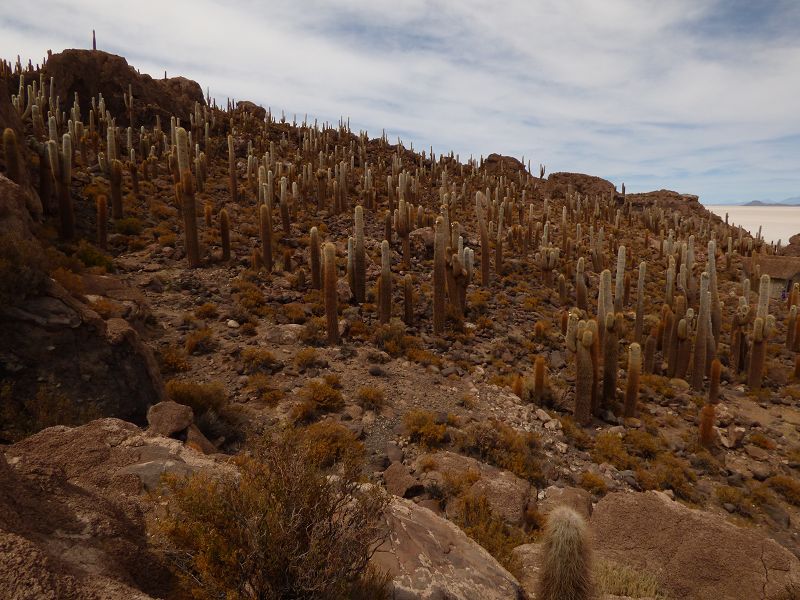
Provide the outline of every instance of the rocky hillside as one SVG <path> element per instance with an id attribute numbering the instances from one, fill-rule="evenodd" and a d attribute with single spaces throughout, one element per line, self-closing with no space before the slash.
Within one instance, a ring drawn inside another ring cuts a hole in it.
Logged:
<path id="1" fill-rule="evenodd" d="M 692 196 L 664 190 L 630 195 L 600 177 L 564 172 L 532 174 L 518 159 L 496 155 L 463 163 L 454 155 L 429 156 L 338 124 L 288 122 L 247 101 L 223 108 L 207 104 L 199 85 L 181 78 L 162 80 L 140 75 L 120 56 L 72 49 L 50 57 L 39 72 L 4 63 L 0 69 L 0 328 L 0 441 L 7 444 L 0 455 L 0 590 L 9 598 L 176 598 L 186 591 L 160 541 L 159 525 L 170 501 L 162 488 L 161 474 L 226 476 L 262 437 L 288 430 L 315 440 L 334 466 L 344 453 L 358 453 L 364 481 L 388 494 L 383 542 L 369 564 L 387 574 L 395 598 L 536 598 L 548 514 L 564 503 L 583 516 L 593 533 L 595 586 L 601 594 L 645 598 L 797 598 L 800 505 L 800 318 L 800 290 L 785 300 L 769 297 L 770 281 L 744 280 L 744 260 L 777 250 L 722 222 Z"/>

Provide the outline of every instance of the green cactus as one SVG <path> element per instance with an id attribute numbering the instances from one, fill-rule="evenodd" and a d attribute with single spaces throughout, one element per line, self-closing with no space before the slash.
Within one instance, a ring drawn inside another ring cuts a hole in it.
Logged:
<path id="1" fill-rule="evenodd" d="M 540 600 L 589 600 L 595 597 L 594 587 L 592 579 L 592 558 L 590 540 L 587 525 L 581 516 L 571 508 L 560 505 L 549 514 L 542 545 L 542 559 L 536 597 Z"/>

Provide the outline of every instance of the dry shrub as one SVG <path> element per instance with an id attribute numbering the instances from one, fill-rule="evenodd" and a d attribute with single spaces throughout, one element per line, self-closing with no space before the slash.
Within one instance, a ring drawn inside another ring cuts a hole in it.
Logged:
<path id="1" fill-rule="evenodd" d="M 308 441 L 311 457 L 316 464 L 324 468 L 328 468 L 343 461 L 355 460 L 363 458 L 364 452 L 364 445 L 358 441 L 354 433 L 344 426 L 331 420 L 326 420 L 307 426 L 301 431 L 301 435 Z"/>
<path id="2" fill-rule="evenodd" d="M 519 566 L 512 552 L 515 547 L 532 541 L 520 529 L 510 526 L 499 516 L 492 511 L 488 501 L 484 496 L 468 493 L 458 498 L 454 519 L 457 525 L 471 538 L 484 548 L 508 570 L 513 572 L 517 570 Z"/>
<path id="3" fill-rule="evenodd" d="M 637 479 L 644 490 L 657 489 L 662 490 L 671 489 L 678 497 L 693 503 L 700 503 L 702 499 L 694 484 L 697 478 L 686 461 L 667 453 L 662 453 L 654 460 L 636 469 Z"/>
<path id="4" fill-rule="evenodd" d="M 566 438 L 577 448 L 581 450 L 587 450 L 591 448 L 593 444 L 593 441 L 590 435 L 586 433 L 584 429 L 576 424 L 573 418 L 569 415 L 561 416 L 559 420 L 562 426 L 562 431 Z"/>
<path id="5" fill-rule="evenodd" d="M 205 303 L 197 308 L 194 313 L 195 317 L 199 319 L 208 319 L 217 317 L 219 315 L 217 307 L 214 303 Z"/>
<path id="6" fill-rule="evenodd" d="M 229 401 L 223 384 L 219 382 L 203 383 L 198 383 L 186 380 L 172 379 L 166 383 L 166 391 L 168 399 L 192 408 L 196 416 L 211 410 L 218 412 L 226 406 Z"/>
<path id="7" fill-rule="evenodd" d="M 169 345 L 162 348 L 159 352 L 160 363 L 163 371 L 170 372 L 184 372 L 190 370 L 190 365 L 183 350 L 176 346 Z"/>
<path id="8" fill-rule="evenodd" d="M 292 421 L 296 423 L 307 423 L 312 421 L 321 414 L 339 411 L 344 407 L 344 399 L 341 392 L 323 380 L 313 378 L 300 392 L 300 403 L 293 408 L 291 415 Z"/>
<path id="9" fill-rule="evenodd" d="M 268 372 L 272 372 L 279 366 L 279 362 L 270 351 L 261 348 L 247 347 L 242 351 L 241 356 L 245 369 L 248 373 Z"/>
<path id="10" fill-rule="evenodd" d="M 299 338 L 303 343 L 314 346 L 323 346 L 327 344 L 327 323 L 325 317 L 314 317 L 306 321 L 303 328 L 299 334 Z"/>
<path id="11" fill-rule="evenodd" d="M 346 599 L 351 598 L 387 598 L 388 577 L 369 569 L 369 559 L 387 535 L 383 517 L 389 498 L 376 487 L 364 487 L 360 482 L 361 463 L 351 457 L 337 463 L 337 477 L 329 477 L 327 471 L 319 466 L 312 441 L 305 436 L 287 432 L 264 440 L 253 450 L 252 456 L 238 458 L 238 476 L 226 473 L 216 477 L 200 474 L 185 478 L 169 477 L 166 481 L 169 492 L 163 499 L 167 502 L 167 514 L 157 525 L 160 539 L 180 578 L 184 592 L 199 600 L 225 598 L 231 600 L 257 599 L 314 598 Z"/>
<path id="12" fill-rule="evenodd" d="M 144 226 L 143 222 L 139 219 L 135 217 L 125 217 L 127 218 L 118 219 L 113 222 L 113 228 L 116 233 L 127 235 L 138 235 L 142 230 Z"/>
<path id="13" fill-rule="evenodd" d="M 48 384 L 40 384 L 35 395 L 25 398 L 14 392 L 12 383 L 3 383 L 0 387 L 0 439 L 15 441 L 33 434 L 47 427 L 58 425 L 79 426 L 102 416 L 97 407 L 87 402 L 81 402 L 69 398 L 57 388 Z"/>
<path id="14" fill-rule="evenodd" d="M 295 363 L 299 369 L 306 369 L 311 368 L 320 364 L 320 360 L 316 350 L 313 348 L 304 348 L 297 352 L 294 358 Z"/>
<path id="15" fill-rule="evenodd" d="M 185 349 L 188 354 L 203 354 L 212 352 L 217 349 L 218 344 L 213 336 L 213 332 L 208 328 L 203 328 L 191 332 L 186 336 Z"/>
<path id="16" fill-rule="evenodd" d="M 85 288 L 83 280 L 80 275 L 62 267 L 59 267 L 50 272 L 50 276 L 72 295 L 72 296 L 80 298 L 85 294 Z"/>
<path id="17" fill-rule="evenodd" d="M 626 470 L 635 467 L 635 460 L 629 455 L 622 442 L 621 436 L 608 432 L 604 432 L 596 435 L 594 446 L 591 453 L 592 460 L 597 464 L 608 463 L 620 470 Z"/>
<path id="18" fill-rule="evenodd" d="M 100 250 L 90 243 L 85 240 L 81 240 L 76 251 L 74 256 L 80 260 L 86 267 L 99 267 L 104 270 L 110 272 L 114 271 L 113 261 L 111 257 Z"/>
<path id="19" fill-rule="evenodd" d="M 591 493 L 601 496 L 605 494 L 607 490 L 607 485 L 603 477 L 587 470 L 581 474 L 580 482 L 579 485 Z"/>
<path id="20" fill-rule="evenodd" d="M 773 489 L 783 496 L 786 501 L 795 506 L 800 506 L 800 481 L 789 476 L 783 475 L 776 475 L 767 479 L 767 484 Z"/>
<path id="21" fill-rule="evenodd" d="M 445 423 L 437 423 L 436 416 L 433 412 L 422 409 L 417 409 L 407 412 L 403 419 L 404 424 L 408 431 L 411 440 L 418 443 L 425 448 L 434 448 L 443 444 L 447 438 L 447 428 Z"/>
<path id="22" fill-rule="evenodd" d="M 279 401 L 283 398 L 284 394 L 282 390 L 273 388 L 269 376 L 263 373 L 256 373 L 248 377 L 247 387 L 258 395 L 260 400 L 269 406 L 277 405 Z"/>
<path id="23" fill-rule="evenodd" d="M 763 449 L 768 450 L 774 450 L 776 447 L 776 443 L 765 435 L 759 432 L 755 432 L 749 436 L 749 442 Z"/>
<path id="24" fill-rule="evenodd" d="M 729 504 L 735 507 L 736 512 L 745 516 L 752 516 L 752 504 L 744 490 L 731 486 L 723 485 L 716 488 L 715 493 L 720 504 Z"/>
<path id="25" fill-rule="evenodd" d="M 656 578 L 649 574 L 638 571 L 626 565 L 620 565 L 616 563 L 604 560 L 597 560 L 593 566 L 593 577 L 597 592 L 601 594 L 607 594 L 632 598 L 646 598 L 650 600 L 668 600 L 668 594 L 661 589 Z"/>
<path id="26" fill-rule="evenodd" d="M 509 471 L 520 477 L 538 485 L 544 483 L 540 460 L 540 441 L 533 432 L 520 432 L 501 421 L 490 420 L 471 424 L 458 439 L 458 447 L 464 453 Z"/>
<path id="27" fill-rule="evenodd" d="M 386 405 L 385 395 L 383 390 L 379 388 L 371 386 L 365 386 L 358 389 L 356 393 L 356 399 L 359 405 L 366 410 L 371 410 L 378 411 Z"/>
<path id="28" fill-rule="evenodd" d="M 234 281 L 232 285 L 234 292 L 234 300 L 244 309 L 253 314 L 264 317 L 269 315 L 270 311 L 265 298 L 260 288 L 255 284 L 247 280 L 240 277 Z"/>
<path id="29" fill-rule="evenodd" d="M 659 453 L 667 449 L 667 443 L 659 436 L 653 435 L 644 430 L 636 429 L 628 429 L 625 433 L 623 441 L 628 453 L 634 456 L 647 459 L 655 458 Z"/>

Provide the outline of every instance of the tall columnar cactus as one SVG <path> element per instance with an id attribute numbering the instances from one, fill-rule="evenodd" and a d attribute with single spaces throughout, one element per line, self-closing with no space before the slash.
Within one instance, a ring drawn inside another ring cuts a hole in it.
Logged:
<path id="1" fill-rule="evenodd" d="M 796 304 L 793 304 L 790 308 L 787 319 L 787 329 L 786 346 L 788 350 L 793 350 L 795 343 L 795 331 L 798 318 L 798 308 Z"/>
<path id="2" fill-rule="evenodd" d="M 642 338 L 644 318 L 644 297 L 646 270 L 646 262 L 642 261 L 639 265 L 637 288 L 637 299 L 635 323 L 634 340 L 640 343 Z"/>
<path id="3" fill-rule="evenodd" d="M 711 364 L 709 383 L 708 403 L 714 405 L 719 403 L 719 393 L 721 373 L 721 364 L 718 359 L 714 359 Z"/>
<path id="4" fill-rule="evenodd" d="M 625 418 L 637 417 L 637 409 L 642 361 L 642 354 L 640 344 L 633 342 L 629 347 L 626 385 L 624 407 L 624 414 Z"/>
<path id="5" fill-rule="evenodd" d="M 504 214 L 504 207 L 502 204 L 499 209 L 496 239 L 495 240 L 495 272 L 498 277 L 502 277 L 503 269 L 503 256 Z"/>
<path id="6" fill-rule="evenodd" d="M 437 217 L 435 225 L 434 262 L 433 283 L 434 292 L 433 305 L 433 329 L 435 334 L 440 334 L 444 331 L 445 319 L 445 309 L 446 261 L 446 250 L 448 242 L 449 234 L 445 225 L 442 217 Z"/>
<path id="7" fill-rule="evenodd" d="M 105 195 L 99 195 L 96 200 L 97 241 L 98 246 L 103 249 L 107 249 L 107 222 L 108 218 L 107 211 L 107 200 Z"/>
<path id="8" fill-rule="evenodd" d="M 357 303 L 364 303 L 366 298 L 366 263 L 364 237 L 364 221 L 363 208 L 360 204 L 355 207 L 354 220 L 355 224 L 354 229 L 354 245 L 353 274 L 354 286 L 353 293 Z"/>
<path id="9" fill-rule="evenodd" d="M 476 192 L 476 214 L 479 228 L 481 252 L 481 284 L 487 287 L 490 283 L 490 258 L 489 235 L 484 214 L 484 195 L 480 192 Z"/>
<path id="10" fill-rule="evenodd" d="M 623 315 L 620 313 L 606 313 L 605 318 L 603 340 L 603 365 L 604 363 L 601 403 L 601 408 L 607 410 L 614 410 L 616 402 L 617 372 L 618 362 L 618 349 L 619 337 L 623 324 Z"/>
<path id="11" fill-rule="evenodd" d="M 392 287 L 391 266 L 391 250 L 388 240 L 383 240 L 381 244 L 381 274 L 379 282 L 379 321 L 382 323 L 389 323 L 391 316 Z"/>
<path id="12" fill-rule="evenodd" d="M 614 312 L 611 284 L 611 271 L 607 269 L 601 273 L 599 285 L 597 317 L 598 323 L 603 324 L 605 323 L 606 314 Z M 604 334 L 604 327 L 600 327 L 600 342 L 602 342 L 602 338 Z"/>
<path id="13" fill-rule="evenodd" d="M 111 161 L 110 172 L 110 182 L 112 205 L 112 216 L 115 220 L 123 218 L 122 189 L 122 163 L 117 160 Z"/>
<path id="14" fill-rule="evenodd" d="M 753 324 L 753 330 L 751 338 L 750 358 L 747 382 L 749 387 L 753 390 L 758 390 L 761 388 L 766 357 L 767 341 L 771 334 L 774 328 L 774 317 L 768 315 L 764 318 L 757 316 Z"/>
<path id="15" fill-rule="evenodd" d="M 260 233 L 262 248 L 261 252 L 262 260 L 268 272 L 272 272 L 273 264 L 272 237 L 272 225 L 271 212 L 269 208 L 266 204 L 261 204 L 259 208 L 259 217 Z"/>
<path id="16" fill-rule="evenodd" d="M 219 220 L 220 234 L 222 249 L 222 260 L 226 262 L 230 261 L 231 257 L 230 226 L 229 215 L 226 209 L 223 208 L 219 214 L 220 219 Z"/>
<path id="17" fill-rule="evenodd" d="M 232 135 L 228 135 L 227 139 L 228 149 L 229 171 L 229 191 L 231 199 L 234 203 L 238 201 L 238 190 L 236 168 L 236 161 L 233 137 Z"/>
<path id="18" fill-rule="evenodd" d="M 745 369 L 747 364 L 748 345 L 747 338 L 747 328 L 750 322 L 751 309 L 746 297 L 739 297 L 739 305 L 732 318 L 731 331 L 731 353 L 730 366 L 734 374 L 742 373 Z"/>
<path id="19" fill-rule="evenodd" d="M 194 179 L 189 167 L 188 152 L 188 136 L 186 130 L 181 127 L 176 130 L 177 161 L 179 165 L 185 165 L 185 169 L 180 172 L 181 180 L 178 188 L 178 192 L 181 202 L 181 209 L 184 223 L 185 247 L 189 268 L 195 268 L 200 266 L 200 258 L 194 186 Z"/>
<path id="20" fill-rule="evenodd" d="M 707 272 L 703 272 L 701 276 L 700 287 L 700 308 L 698 316 L 695 340 L 692 374 L 690 384 L 695 391 L 701 392 L 704 388 L 704 380 L 706 369 L 708 338 L 710 334 L 709 327 L 710 319 L 709 315 L 710 307 L 709 276 Z"/>
<path id="21" fill-rule="evenodd" d="M 644 354 L 644 369 L 645 373 L 655 373 L 655 361 L 657 342 L 657 333 L 656 328 L 652 328 L 645 341 Z"/>
<path id="22" fill-rule="evenodd" d="M 59 198 L 60 236 L 63 240 L 69 240 L 74 237 L 75 227 L 74 215 L 71 194 L 72 172 L 72 148 L 71 137 L 68 133 L 63 135 L 62 140 L 62 149 L 60 155 L 60 181 L 58 182 Z"/>
<path id="23" fill-rule="evenodd" d="M 582 517 L 571 508 L 560 505 L 549 514 L 544 536 L 542 562 L 536 597 L 540 600 L 589 600 L 595 596 L 591 572 L 591 548 L 587 526 Z"/>
<path id="24" fill-rule="evenodd" d="M 541 404 L 544 398 L 545 382 L 545 359 L 542 355 L 536 357 L 534 364 L 534 387 L 533 392 L 534 396 L 534 400 L 537 404 Z"/>
<path id="25" fill-rule="evenodd" d="M 708 242 L 707 264 L 707 268 L 709 275 L 710 309 L 711 330 L 714 340 L 720 340 L 719 336 L 721 328 L 721 306 L 718 289 L 717 282 L 716 253 L 716 243 L 713 239 Z"/>
<path id="26" fill-rule="evenodd" d="M 684 318 L 686 313 L 686 298 L 682 295 L 678 295 L 675 300 L 675 312 L 671 317 L 670 333 L 668 343 L 664 351 L 664 355 L 667 362 L 667 376 L 671 378 L 675 376 L 676 367 L 677 365 L 679 340 L 677 332 L 679 326 L 680 320 Z"/>
<path id="27" fill-rule="evenodd" d="M 3 134 L 3 148 L 6 166 L 6 173 L 9 179 L 15 183 L 22 184 L 22 172 L 20 156 L 15 132 L 10 128 L 5 128 Z"/>
<path id="28" fill-rule="evenodd" d="M 584 327 L 582 332 L 579 327 L 576 343 L 576 379 L 574 417 L 577 423 L 584 426 L 590 424 L 592 417 L 592 400 L 594 384 L 594 367 L 592 357 L 592 348 L 594 341 L 593 332 Z"/>
<path id="29" fill-rule="evenodd" d="M 404 276 L 404 321 L 407 326 L 413 325 L 414 317 L 413 294 L 413 282 L 412 277 L 409 273 Z"/>
<path id="30" fill-rule="evenodd" d="M 406 269 L 411 268 L 411 259 L 410 236 L 412 225 L 411 206 L 404 201 L 401 197 L 396 212 L 396 225 L 397 234 L 401 239 L 403 254 L 403 264 Z"/>
<path id="31" fill-rule="evenodd" d="M 328 242 L 324 245 L 323 254 L 324 302 L 327 327 L 327 339 L 329 344 L 333 345 L 337 344 L 339 339 L 338 322 L 338 309 L 337 272 L 335 259 L 336 251 L 333 243 Z"/>
<path id="32" fill-rule="evenodd" d="M 699 435 L 699 440 L 702 446 L 708 448 L 712 446 L 714 439 L 713 430 L 715 419 L 715 409 L 714 404 L 706 403 L 701 410 L 700 414 Z"/>
<path id="33" fill-rule="evenodd" d="M 280 210 L 282 230 L 285 236 L 289 236 L 291 231 L 291 225 L 289 205 L 289 195 L 287 189 L 287 181 L 285 177 L 282 177 L 280 183 Z"/>
<path id="34" fill-rule="evenodd" d="M 312 288 L 317 289 L 321 289 L 322 285 L 321 274 L 321 266 L 320 243 L 317 226 L 311 227 L 310 236 L 310 241 L 309 250 L 310 256 L 309 261 L 310 263 Z"/>
<path id="35" fill-rule="evenodd" d="M 614 308 L 614 312 L 622 312 L 624 305 L 624 284 L 626 257 L 626 250 L 625 246 L 619 246 L 616 267 L 615 285 Z"/>
<path id="36" fill-rule="evenodd" d="M 758 300 L 757 304 L 756 317 L 766 318 L 769 313 L 769 303 L 771 284 L 771 280 L 769 275 L 765 274 L 760 277 L 759 284 Z"/>
<path id="37" fill-rule="evenodd" d="M 580 309 L 585 311 L 588 310 L 587 293 L 585 274 L 585 261 L 584 257 L 580 257 L 577 262 L 576 269 L 576 306 Z"/>

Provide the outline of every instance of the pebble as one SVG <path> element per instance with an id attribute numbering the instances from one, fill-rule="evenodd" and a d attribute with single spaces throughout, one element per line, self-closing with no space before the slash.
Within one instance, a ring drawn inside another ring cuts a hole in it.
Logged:
<path id="1" fill-rule="evenodd" d="M 229 319 L 226 324 L 228 328 L 235 329 L 240 327 L 240 324 L 236 321 L 232 319 Z"/>

